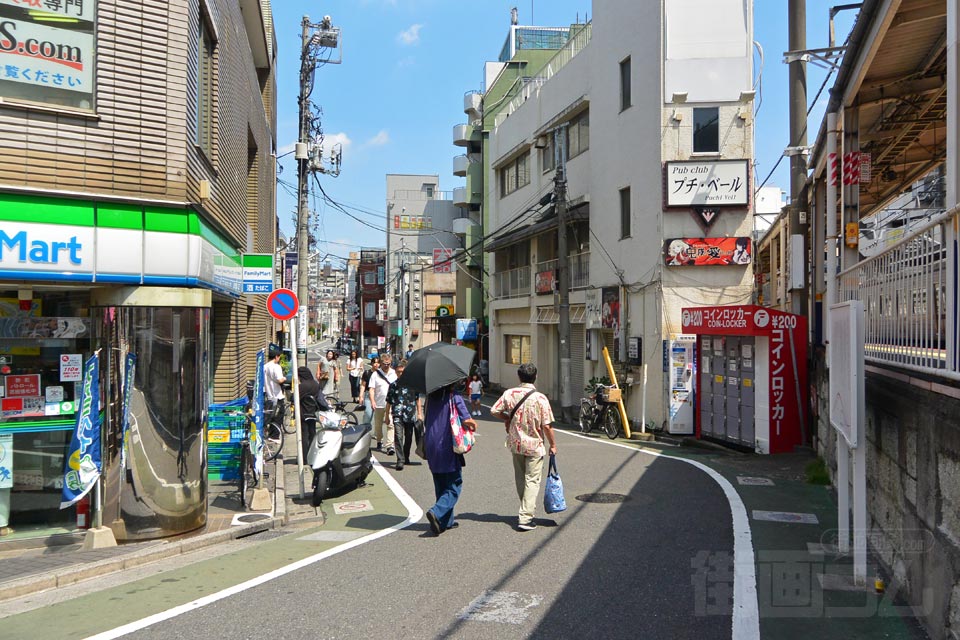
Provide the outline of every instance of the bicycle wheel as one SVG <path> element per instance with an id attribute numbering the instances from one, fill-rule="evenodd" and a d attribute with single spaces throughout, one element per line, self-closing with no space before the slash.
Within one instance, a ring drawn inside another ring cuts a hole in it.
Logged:
<path id="1" fill-rule="evenodd" d="M 249 446 L 241 446 L 239 465 L 238 483 L 238 487 L 241 506 L 245 508 L 247 505 L 246 494 L 248 486 L 248 480 L 247 473 L 248 469 L 251 465 Z"/>
<path id="2" fill-rule="evenodd" d="M 282 429 L 277 425 L 272 423 L 265 425 L 265 432 L 263 453 L 265 461 L 272 461 L 279 455 L 283 447 L 284 435 Z"/>
<path id="3" fill-rule="evenodd" d="M 602 417 L 603 428 L 608 438 L 612 439 L 616 438 L 620 429 L 621 418 L 618 409 L 612 405 L 608 405 L 605 409 L 604 414 Z"/>
<path id="4" fill-rule="evenodd" d="M 580 432 L 586 434 L 591 430 L 594 416 L 594 411 L 593 404 L 587 399 L 581 399 L 578 423 Z"/>
<path id="5" fill-rule="evenodd" d="M 359 424 L 357 416 L 352 412 L 346 412 L 345 415 L 346 421 L 348 426 L 355 426 Z"/>
<path id="6" fill-rule="evenodd" d="M 280 423 L 284 432 L 291 435 L 296 433 L 296 423 L 294 413 L 296 412 L 291 404 L 291 411 L 280 419 Z"/>

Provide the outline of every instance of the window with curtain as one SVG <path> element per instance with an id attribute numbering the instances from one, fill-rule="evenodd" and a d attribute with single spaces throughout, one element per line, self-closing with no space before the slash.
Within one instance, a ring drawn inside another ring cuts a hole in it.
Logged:
<path id="1" fill-rule="evenodd" d="M 505 352 L 507 364 L 517 365 L 532 362 L 531 345 L 531 337 L 522 335 L 505 335 L 506 347 Z"/>

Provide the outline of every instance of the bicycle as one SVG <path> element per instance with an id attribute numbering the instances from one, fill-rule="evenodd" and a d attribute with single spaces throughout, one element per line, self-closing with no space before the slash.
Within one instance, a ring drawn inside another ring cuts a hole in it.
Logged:
<path id="1" fill-rule="evenodd" d="M 286 429 L 282 427 L 284 420 L 284 405 L 280 402 L 276 402 L 272 408 L 265 408 L 264 415 L 264 434 L 263 453 L 265 461 L 272 461 L 279 455 L 283 447 L 284 439 L 284 433 Z"/>
<path id="2" fill-rule="evenodd" d="M 295 405 L 288 400 L 279 401 L 273 406 L 265 409 L 265 421 L 268 409 L 271 413 L 270 420 L 280 426 L 283 432 L 291 435 L 296 433 L 295 414 Z M 289 406 L 290 412 L 286 411 Z"/>
<path id="3" fill-rule="evenodd" d="M 328 396 L 328 403 L 331 406 L 331 410 L 341 415 L 341 427 L 344 426 L 358 425 L 359 423 L 358 419 L 354 412 L 355 411 L 347 411 L 346 408 L 347 402 L 341 400 L 331 401 Z"/>
<path id="4" fill-rule="evenodd" d="M 620 389 L 612 385 L 606 385 L 598 384 L 593 394 L 589 395 L 581 400 L 578 422 L 581 433 L 587 434 L 599 425 L 610 439 L 615 439 L 622 429 L 621 418 L 617 404 L 619 397 Z"/>
<path id="5" fill-rule="evenodd" d="M 259 474 L 256 468 L 254 451 L 259 435 L 254 422 L 252 409 L 248 408 L 244 413 L 245 419 L 245 430 L 244 437 L 239 444 L 241 448 L 239 465 L 238 484 L 241 506 L 245 508 L 248 506 L 246 496 L 248 487 L 256 487 L 259 482 Z"/>

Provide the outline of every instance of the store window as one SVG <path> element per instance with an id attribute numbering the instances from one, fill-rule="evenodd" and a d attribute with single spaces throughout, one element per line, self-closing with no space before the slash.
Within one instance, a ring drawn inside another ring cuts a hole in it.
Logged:
<path id="1" fill-rule="evenodd" d="M 0 382 L 3 392 L 0 402 L 0 501 L 0 528 L 7 531 L 33 527 L 74 529 L 76 522 L 75 509 L 59 510 L 65 458 L 72 434 L 82 380 L 83 363 L 91 351 L 91 325 L 89 307 L 89 291 L 60 291 L 0 290 Z"/>
<path id="2" fill-rule="evenodd" d="M 532 362 L 531 345 L 531 337 L 520 335 L 505 335 L 506 345 L 506 364 L 517 365 Z"/>

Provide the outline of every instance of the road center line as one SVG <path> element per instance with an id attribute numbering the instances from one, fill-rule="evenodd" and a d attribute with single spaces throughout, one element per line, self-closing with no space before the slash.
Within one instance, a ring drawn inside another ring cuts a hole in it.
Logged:
<path id="1" fill-rule="evenodd" d="M 564 430 L 556 430 L 555 432 L 605 445 L 618 447 L 660 458 L 688 463 L 706 473 L 721 487 L 730 505 L 734 537 L 734 579 L 732 621 L 732 637 L 736 640 L 759 640 L 759 612 L 757 594 L 755 561 L 748 515 L 742 500 L 730 482 L 715 470 L 697 461 L 674 456 L 665 456 L 658 452 L 614 442 L 600 440 Z"/>
<path id="2" fill-rule="evenodd" d="M 197 609 L 247 590 L 353 548 L 403 529 L 419 521 L 423 515 L 423 511 L 390 474 L 386 472 L 377 460 L 373 459 L 374 468 L 394 494 L 408 511 L 408 517 L 400 523 L 290 564 L 215 593 L 153 615 L 89 637 L 85 640 L 108 640 L 121 637 L 128 634 Z"/>

